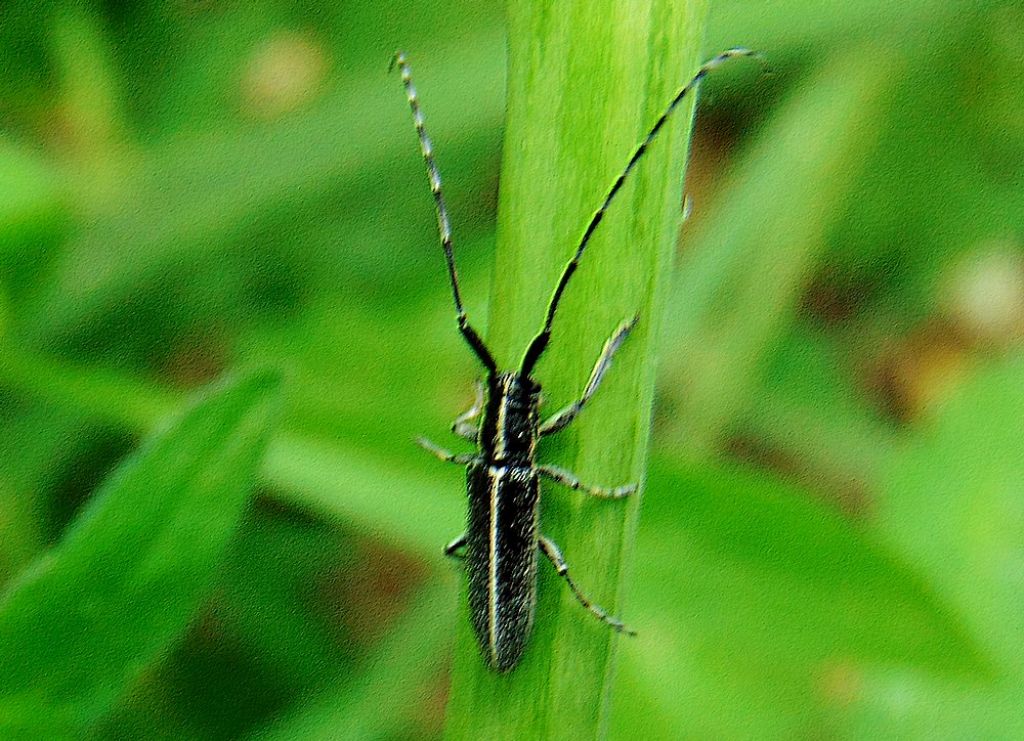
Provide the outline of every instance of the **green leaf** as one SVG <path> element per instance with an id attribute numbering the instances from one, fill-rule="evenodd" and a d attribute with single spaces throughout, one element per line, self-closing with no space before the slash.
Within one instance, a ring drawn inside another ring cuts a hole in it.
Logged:
<path id="1" fill-rule="evenodd" d="M 831 0 L 776 0 L 769 4 L 753 6 L 743 0 L 721 0 L 715 3 L 709 20 L 708 40 L 720 45 L 741 43 L 783 53 L 800 52 L 826 53 L 847 41 L 869 39 L 875 43 L 883 33 L 902 38 L 909 32 L 946 26 L 981 5 L 967 0 L 906 0 L 897 4 L 886 0 L 867 0 L 856 3 L 838 3 Z"/>
<path id="2" fill-rule="evenodd" d="M 1023 729 L 1020 710 L 1024 700 L 1024 650 L 1019 639 L 1024 631 L 1024 505 L 1020 494 L 1024 476 L 1024 451 L 1019 430 L 1024 413 L 1024 358 L 1019 355 L 983 369 L 926 420 L 918 437 L 892 458 L 878 510 L 879 529 L 888 542 L 918 568 L 953 607 L 991 661 L 999 667 L 1000 682 L 952 685 L 920 672 L 885 670 L 869 666 L 859 680 L 855 702 L 842 713 L 851 730 L 866 738 L 883 735 L 917 738 L 1020 738 Z"/>
<path id="3" fill-rule="evenodd" d="M 210 259 L 220 271 L 226 247 L 256 232 L 283 207 L 297 209 L 324 198 L 324 193 L 355 184 L 368 172 L 378 172 L 395 156 L 389 149 L 402 152 L 415 151 L 408 131 L 402 131 L 402 97 L 394 91 L 394 81 L 386 78 L 386 54 L 375 78 L 365 74 L 305 113 L 259 128 L 227 127 L 148 148 L 118 181 L 125 197 L 98 216 L 69 244 L 52 277 L 20 315 L 19 329 L 28 339 L 59 336 L 100 322 L 146 288 L 158 288 L 174 275 L 190 275 L 196 265 Z M 464 44 L 445 61 L 434 102 L 441 111 L 463 85 L 486 92 L 475 106 L 455 112 L 452 104 L 445 119 L 458 117 L 461 131 L 489 131 L 500 113 L 500 96 L 493 92 L 501 70 L 492 41 Z M 352 238 L 353 223 L 344 223 L 338 230 L 347 250 L 364 250 L 365 237 Z M 376 237 L 382 226 L 378 203 L 360 226 Z M 297 230 L 292 216 L 288 218 L 283 237 Z M 381 141 L 381 131 L 395 129 L 396 135 Z M 487 82 L 476 82 L 475 75 L 486 76 Z M 309 218 L 320 219 L 320 211 L 314 210 Z M 317 232 L 332 227 L 319 222 Z"/>
<path id="4" fill-rule="evenodd" d="M 68 197 L 58 169 L 31 150 L 17 145 L 7 139 L 0 139 L 0 253 L 5 267 L 3 278 L 9 278 L 12 261 L 40 261 L 40 248 L 54 241 L 68 214 Z"/>
<path id="5" fill-rule="evenodd" d="M 362 671 L 324 690 L 316 699 L 254 734 L 254 738 L 263 741 L 301 739 L 341 739 L 390 738 L 415 735 L 415 714 L 421 709 L 414 700 L 423 698 L 445 663 L 454 611 L 451 585 L 427 587 L 360 667 Z M 389 698 L 389 712 L 381 712 L 382 698 Z"/>
<path id="6" fill-rule="evenodd" d="M 797 92 L 764 131 L 725 184 L 723 203 L 706 215 L 706 227 L 695 236 L 673 297 L 663 387 L 672 396 L 675 412 L 666 435 L 668 442 L 695 459 L 714 450 L 724 431 L 745 406 L 762 373 L 764 360 L 791 320 L 806 280 L 827 242 L 828 229 L 844 205 L 865 154 L 878 136 L 876 121 L 885 105 L 894 66 L 879 59 L 875 47 L 853 49 L 833 61 Z"/>
<path id="7" fill-rule="evenodd" d="M 707 571 L 694 567 L 681 574 L 676 567 L 679 560 L 704 559 L 713 570 L 751 576 L 745 589 L 755 589 L 759 598 L 729 590 L 714 598 L 725 614 L 740 615 L 745 612 L 762 620 L 773 604 L 784 608 L 778 627 L 760 626 L 773 639 L 758 635 L 749 646 L 754 653 L 784 649 L 786 636 L 805 650 L 808 636 L 819 636 L 823 648 L 875 659 L 908 662 L 955 672 L 981 671 L 986 667 L 952 611 L 911 568 L 878 539 L 798 487 L 762 473 L 736 468 L 702 468 L 686 471 L 661 466 L 652 472 L 648 504 L 640 544 L 651 556 L 666 548 L 679 554 L 672 560 L 646 557 L 642 575 L 654 594 L 664 594 L 657 584 L 692 589 Z M 728 639 L 734 650 L 745 640 L 741 634 Z M 801 592 L 798 601 L 786 596 L 787 589 Z M 801 604 L 801 610 L 790 614 L 787 605 Z"/>
<path id="8" fill-rule="evenodd" d="M 0 345 L 0 381 L 6 389 L 44 400 L 50 404 L 69 409 L 107 423 L 126 426 L 134 430 L 147 429 L 160 417 L 170 412 L 178 401 L 176 396 L 152 383 L 128 378 L 125 374 L 105 368 L 85 367 L 68 363 L 54 356 L 31 352 L 16 344 L 6 342 Z"/>
<path id="9" fill-rule="evenodd" d="M 989 739 L 997 741 L 1013 741 L 1024 738 L 1024 713 L 1020 712 L 1023 704 L 1020 679 L 991 684 L 942 681 L 919 672 L 872 667 L 860 674 L 853 674 L 854 700 L 836 707 L 837 726 L 841 721 L 845 738 L 864 739 L 890 738 L 909 739 Z"/>
<path id="10" fill-rule="evenodd" d="M 464 476 L 453 467 L 440 465 L 414 446 L 411 433 L 403 438 L 406 455 L 396 456 L 364 451 L 351 442 L 328 440 L 318 436 L 281 433 L 271 442 L 261 468 L 265 481 L 281 499 L 351 523 L 356 528 L 428 558 L 438 558 L 439 548 L 463 522 Z M 146 430 L 175 403 L 175 395 L 163 388 L 116 371 L 73 364 L 4 344 L 0 346 L 0 386 L 132 430 Z M 366 491 L 387 491 L 388 497 L 366 497 Z"/>
<path id="11" fill-rule="evenodd" d="M 258 371 L 212 389 L 116 469 L 51 553 L 44 555 L 12 584 L 0 602 L 0 735 L 38 738 L 80 734 L 112 707 L 146 668 L 169 650 L 211 585 L 214 569 L 244 510 L 276 405 L 279 382 L 275 374 Z"/>
<path id="12" fill-rule="evenodd" d="M 500 366 L 514 368 L 542 322 L 549 299 L 588 222 L 635 149 L 675 93 L 700 64 L 706 1 L 627 0 L 572 3 L 533 0 L 509 4 L 510 48 L 508 113 L 499 210 L 498 247 L 487 338 Z M 608 211 L 578 268 L 554 323 L 550 350 L 536 368 L 550 413 L 579 395 L 604 342 L 620 323 L 636 315 L 640 319 L 593 402 L 573 426 L 542 447 L 543 459 L 564 465 L 585 480 L 608 486 L 642 480 L 646 466 L 655 359 L 680 218 L 680 178 L 685 165 L 692 97 L 667 124 Z M 465 615 L 460 621 L 446 731 L 449 738 L 594 738 L 605 727 L 618 635 L 585 613 L 545 560 L 541 558 L 536 626 L 521 663 L 508 675 L 497 675 L 484 664 Z M 560 544 L 583 592 L 608 611 L 618 610 L 640 500 L 604 502 L 552 489 L 544 491 L 541 530 Z"/>
<path id="13" fill-rule="evenodd" d="M 763 385 L 739 418 L 740 434 L 755 440 L 786 460 L 796 461 L 801 470 L 810 470 L 818 479 L 817 489 L 829 490 L 829 496 L 842 500 L 844 495 L 854 496 L 860 485 L 874 487 L 891 453 L 895 450 L 898 437 L 891 423 L 884 418 L 882 410 L 868 403 L 857 384 L 859 380 L 852 368 L 856 362 L 842 346 L 837 346 L 829 335 L 809 329 L 799 321 L 794 323 L 792 330 L 773 350 L 771 361 L 765 369 Z"/>
<path id="14" fill-rule="evenodd" d="M 55 470 L 58 461 L 80 460 L 87 440 L 88 421 L 73 412 L 42 405 L 33 405 L 16 416 L 0 413 L 0 450 L 20 452 L 17 456 L 4 455 L 4 465 L 0 473 L 0 590 L 36 557 L 46 541 L 48 528 L 38 515 L 45 511 L 55 483 Z"/>
<path id="15" fill-rule="evenodd" d="M 367 453 L 355 447 L 310 437 L 282 434 L 271 443 L 263 470 L 266 481 L 278 490 L 277 495 L 283 500 L 324 513 L 349 523 L 360 532 L 372 535 L 433 560 L 440 557 L 440 549 L 463 525 L 464 517 L 459 515 L 465 490 L 464 473 L 452 466 L 439 470 L 432 460 L 409 465 L 409 457 L 381 456 Z M 410 451 L 415 445 L 409 440 Z"/>
<path id="16" fill-rule="evenodd" d="M 1024 677 L 1024 577 L 1024 504 L 1020 489 L 1024 478 L 1024 445 L 1021 441 L 1020 422 L 1024 417 L 1024 357 L 1018 356 L 982 371 L 940 410 L 914 443 L 893 458 L 878 507 L 879 528 L 886 538 L 923 572 L 940 593 L 953 603 L 984 645 L 1011 670 Z"/>
<path id="17" fill-rule="evenodd" d="M 756 728 L 758 738 L 792 738 L 804 729 L 809 710 L 826 702 L 832 686 L 847 668 L 866 662 L 909 665 L 954 677 L 983 676 L 991 669 L 949 606 L 932 593 L 924 582 L 875 538 L 799 489 L 761 473 L 734 468 L 680 470 L 663 465 L 652 468 L 643 527 L 638 538 L 636 593 L 640 614 L 631 617 L 641 634 L 626 645 L 614 726 L 623 734 L 638 723 L 653 723 L 663 737 L 739 738 Z"/>

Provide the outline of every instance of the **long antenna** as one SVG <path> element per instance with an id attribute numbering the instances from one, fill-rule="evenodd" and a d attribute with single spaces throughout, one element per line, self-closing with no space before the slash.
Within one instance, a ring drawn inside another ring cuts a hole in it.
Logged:
<path id="1" fill-rule="evenodd" d="M 390 66 L 391 70 L 398 67 L 411 111 L 436 208 L 440 240 L 444 252 L 456 311 L 459 330 L 483 365 L 491 372 L 496 372 L 496 364 L 485 344 L 478 334 L 469 323 L 463 306 L 454 258 L 450 224 L 446 205 L 442 190 L 441 175 L 433 154 L 433 145 L 425 129 L 423 117 L 411 76 L 411 72 L 404 53 L 399 51 L 394 56 Z"/>
<path id="2" fill-rule="evenodd" d="M 552 324 L 566 286 L 577 268 L 580 260 L 592 236 L 627 177 L 672 113 L 689 92 L 710 72 L 732 58 L 759 56 L 759 53 L 745 48 L 733 48 L 722 52 L 702 65 L 690 81 L 680 88 L 659 118 L 633 153 L 624 169 L 610 188 L 603 202 L 594 213 L 584 232 L 573 257 L 566 266 L 551 298 L 542 330 L 531 342 L 522 361 L 520 372 L 528 376 L 545 349 L 550 338 Z"/>

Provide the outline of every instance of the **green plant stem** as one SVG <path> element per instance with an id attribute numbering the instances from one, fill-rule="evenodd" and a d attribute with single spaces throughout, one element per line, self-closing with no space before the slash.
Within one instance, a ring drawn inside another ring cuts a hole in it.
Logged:
<path id="1" fill-rule="evenodd" d="M 699 64 L 707 0 L 596 0 L 586 3 L 527 0 L 509 5 L 508 117 L 502 173 L 498 244 L 488 341 L 500 365 L 513 368 L 541 323 L 550 294 L 585 225 L 640 140 L 675 92 Z M 656 140 L 603 221 L 568 289 L 555 323 L 551 347 L 537 369 L 549 414 L 579 396 L 603 343 L 621 321 L 638 314 L 641 322 L 620 352 L 598 395 L 572 427 L 541 447 L 541 458 L 573 469 L 583 480 L 606 486 L 644 480 L 657 343 L 680 216 L 681 182 L 688 141 L 689 111 L 681 110 Z M 535 632 L 521 664 L 510 674 L 496 675 L 481 661 L 466 616 L 460 622 L 447 722 L 448 738 L 594 738 L 606 728 L 616 646 L 625 640 L 586 614 L 542 558 Z M 575 493 L 545 488 L 541 529 L 561 545 L 576 581 L 593 600 L 617 614 L 622 608 L 623 577 L 639 507 L 639 495 L 625 502 L 596 501 Z"/>

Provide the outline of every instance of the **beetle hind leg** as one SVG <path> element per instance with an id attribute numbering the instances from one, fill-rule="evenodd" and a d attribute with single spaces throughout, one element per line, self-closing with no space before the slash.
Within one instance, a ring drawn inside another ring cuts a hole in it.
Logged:
<path id="1" fill-rule="evenodd" d="M 609 614 L 602 608 L 590 600 L 582 593 L 568 574 L 568 566 L 556 544 L 545 536 L 540 536 L 538 542 L 540 549 L 553 565 L 557 573 L 567 584 L 580 604 L 599 620 L 618 632 L 635 637 L 636 633 L 617 618 Z"/>

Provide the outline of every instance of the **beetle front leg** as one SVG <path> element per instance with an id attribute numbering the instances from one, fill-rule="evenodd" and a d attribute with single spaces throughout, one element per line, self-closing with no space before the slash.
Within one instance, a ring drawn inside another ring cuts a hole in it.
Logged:
<path id="1" fill-rule="evenodd" d="M 639 320 L 637 316 L 632 319 L 622 323 L 603 347 L 602 352 L 591 373 L 590 377 L 583 393 L 579 400 L 559 411 L 543 423 L 540 427 L 539 434 L 543 436 L 555 433 L 563 429 L 573 421 L 597 390 L 610 366 L 614 355 Z"/>
<path id="2" fill-rule="evenodd" d="M 476 384 L 476 394 L 473 406 L 454 420 L 451 427 L 452 432 L 458 436 L 473 442 L 477 442 L 478 432 L 477 427 L 469 423 L 479 416 L 483 408 L 484 395 L 483 390 L 483 383 L 478 380 Z"/>

